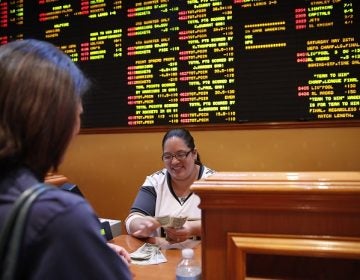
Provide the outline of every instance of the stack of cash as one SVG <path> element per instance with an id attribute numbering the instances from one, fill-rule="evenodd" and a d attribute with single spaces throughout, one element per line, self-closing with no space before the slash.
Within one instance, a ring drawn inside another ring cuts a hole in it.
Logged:
<path id="1" fill-rule="evenodd" d="M 157 221 L 161 224 L 161 226 L 165 228 L 168 227 L 172 227 L 176 229 L 178 229 L 182 227 L 186 221 L 187 219 L 187 217 L 175 217 L 167 215 L 167 216 L 156 217 Z"/>
<path id="2" fill-rule="evenodd" d="M 135 251 L 130 254 L 132 264 L 146 265 L 163 263 L 168 261 L 162 253 L 158 245 L 147 243 L 145 243 Z"/>

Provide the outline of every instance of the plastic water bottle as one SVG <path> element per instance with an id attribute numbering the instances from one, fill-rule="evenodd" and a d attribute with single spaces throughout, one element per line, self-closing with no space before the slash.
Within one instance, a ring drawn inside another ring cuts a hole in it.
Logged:
<path id="1" fill-rule="evenodd" d="M 182 250 L 182 258 L 176 268 L 176 280 L 200 280 L 201 278 L 201 266 L 194 258 L 194 253 L 193 249 L 187 248 Z"/>

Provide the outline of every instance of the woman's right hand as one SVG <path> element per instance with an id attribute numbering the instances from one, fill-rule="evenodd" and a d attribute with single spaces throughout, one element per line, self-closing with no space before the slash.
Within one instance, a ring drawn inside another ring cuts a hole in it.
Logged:
<path id="1" fill-rule="evenodd" d="M 139 217 L 131 221 L 132 234 L 134 237 L 141 238 L 145 238 L 150 236 L 155 230 L 161 226 L 161 224 L 153 217 L 149 216 L 145 216 L 143 217 Z"/>

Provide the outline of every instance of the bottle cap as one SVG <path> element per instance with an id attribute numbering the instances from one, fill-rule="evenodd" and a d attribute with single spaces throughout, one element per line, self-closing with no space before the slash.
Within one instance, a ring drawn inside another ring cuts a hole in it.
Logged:
<path id="1" fill-rule="evenodd" d="M 193 249 L 189 248 L 186 248 L 182 250 L 182 257 L 185 258 L 193 258 L 194 253 Z"/>

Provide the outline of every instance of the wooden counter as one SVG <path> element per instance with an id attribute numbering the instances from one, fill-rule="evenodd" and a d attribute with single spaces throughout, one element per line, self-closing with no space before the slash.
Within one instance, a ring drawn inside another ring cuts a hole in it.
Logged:
<path id="1" fill-rule="evenodd" d="M 165 250 L 161 250 L 168 262 L 155 265 L 137 265 L 133 264 L 129 267 L 135 276 L 134 279 L 137 280 L 176 280 L 175 270 L 177 265 L 181 258 L 181 250 L 177 249 L 173 249 Z M 109 242 L 117 244 L 125 248 L 130 253 L 137 250 L 140 247 L 146 242 L 154 244 L 159 244 L 163 242 L 163 238 L 156 238 L 138 239 L 133 237 L 129 235 L 120 235 Z M 196 246 L 194 249 L 195 257 L 201 264 L 201 246 Z"/>
<path id="2" fill-rule="evenodd" d="M 194 183 L 191 189 L 201 197 L 200 207 L 202 211 L 202 249 L 203 276 L 205 280 L 234 279 L 244 279 L 247 271 L 253 277 L 265 277 L 267 273 L 275 278 L 293 277 L 292 273 L 299 272 L 302 279 L 328 279 L 315 274 L 314 278 L 309 277 L 306 270 L 313 266 L 318 273 L 326 272 L 323 268 L 334 267 L 341 262 L 338 271 L 342 278 L 350 276 L 360 278 L 360 264 L 358 260 L 360 255 L 360 172 L 219 172 L 212 176 Z M 341 261 L 327 265 L 326 261 L 316 261 L 320 258 L 309 258 L 314 256 L 332 259 L 340 257 Z M 298 250 L 298 244 L 302 244 L 302 259 L 297 258 L 289 262 Z M 244 266 L 245 273 L 235 273 L 239 266 Z M 244 257 L 249 251 L 262 256 Z M 323 248 L 325 243 L 333 250 L 322 251 L 318 248 Z M 275 244 L 275 248 L 268 249 L 266 243 Z M 336 271 L 328 274 L 336 278 Z M 354 251 L 348 250 L 348 246 L 354 246 Z M 296 263 L 301 263 L 300 268 L 296 268 Z M 261 249 L 256 246 L 263 243 Z M 271 255 L 280 256 L 276 258 Z"/>

